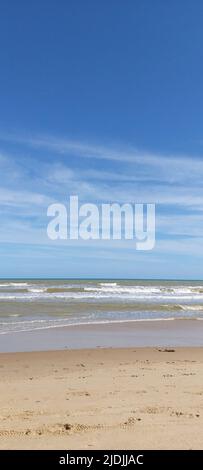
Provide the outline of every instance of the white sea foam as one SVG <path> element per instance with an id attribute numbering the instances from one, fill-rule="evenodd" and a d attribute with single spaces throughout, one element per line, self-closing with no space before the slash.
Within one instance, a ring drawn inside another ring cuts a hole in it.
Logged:
<path id="1" fill-rule="evenodd" d="M 153 302 L 170 301 L 172 305 L 174 302 L 179 303 L 182 301 L 203 301 L 203 293 L 188 292 L 190 293 L 177 292 L 171 293 L 151 290 L 145 291 L 134 288 L 88 288 L 88 287 L 81 291 L 47 292 L 47 288 L 34 288 L 29 288 L 27 292 L 0 292 L 0 301 L 10 300 L 11 301 L 25 301 L 48 300 L 62 300 L 67 301 L 72 299 L 75 300 L 90 299 L 99 301 L 112 299 L 113 301 L 117 301 L 121 300 L 126 301 L 136 301 L 140 302 L 151 301 Z"/>
<path id="2" fill-rule="evenodd" d="M 20 314 L 16 313 L 17 314 L 10 314 L 7 316 L 12 317 L 20 317 Z"/>
<path id="3" fill-rule="evenodd" d="M 1 284 L 0 282 L 0 288 L 3 287 L 10 287 L 11 284 L 9 283 L 3 283 Z"/>
<path id="4" fill-rule="evenodd" d="M 115 282 L 112 283 L 108 282 L 104 282 L 100 283 L 100 286 L 104 286 L 113 287 L 117 286 L 117 283 Z"/>
<path id="5" fill-rule="evenodd" d="M 26 287 L 29 285 L 26 283 L 18 283 L 8 282 L 10 283 L 3 282 L 5 283 L 0 283 L 0 288 L 9 287 L 18 287 L 23 288 L 21 287 Z"/>
<path id="6" fill-rule="evenodd" d="M 180 308 L 185 311 L 203 311 L 203 305 L 199 305 L 193 304 L 195 305 L 179 305 Z"/>
<path id="7" fill-rule="evenodd" d="M 47 291 L 47 290 L 46 286 L 45 288 L 30 288 L 29 287 L 28 292 L 37 293 L 42 293 Z"/>
<path id="8" fill-rule="evenodd" d="M 0 319 L 8 320 L 0 323 L 0 335 L 7 332 L 30 331 L 37 329 L 57 328 L 61 326 L 101 324 L 152 321 L 165 321 L 184 318 L 202 320 L 203 304 L 203 285 L 191 284 L 186 285 L 179 283 L 156 284 L 150 283 L 123 282 L 73 281 L 31 281 L 26 282 L 1 282 L 0 287 Z M 78 314 L 76 311 L 78 304 Z M 15 319 L 11 317 L 21 317 Z"/>
<path id="9" fill-rule="evenodd" d="M 0 283 L 0 291 L 1 291 L 6 288 L 6 289 L 10 288 L 11 289 L 22 289 L 22 288 L 24 289 L 28 287 L 29 285 L 29 284 L 25 282 L 21 283 L 9 282 L 3 282 L 5 283 Z"/>
<path id="10" fill-rule="evenodd" d="M 170 317 L 168 318 L 164 318 L 130 319 L 120 319 L 112 320 L 114 319 L 106 320 L 98 320 L 92 321 L 94 320 L 84 321 L 76 321 L 68 322 L 64 320 L 55 320 L 51 321 L 43 320 L 33 321 L 11 322 L 10 323 L 11 326 L 14 325 L 18 326 L 18 329 L 12 328 L 8 330 L 0 331 L 0 335 L 11 333 L 18 333 L 23 332 L 40 330 L 58 328 L 64 327 L 85 326 L 89 326 L 117 324 L 124 324 L 140 322 L 151 322 L 170 321 L 174 321 L 176 317 Z M 7 322 L 2 322 L 0 325 L 7 325 Z"/>

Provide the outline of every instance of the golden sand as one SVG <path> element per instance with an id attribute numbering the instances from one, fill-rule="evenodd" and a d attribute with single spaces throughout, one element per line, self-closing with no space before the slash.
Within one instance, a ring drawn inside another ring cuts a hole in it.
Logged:
<path id="1" fill-rule="evenodd" d="M 203 445 L 203 348 L 175 348 L 167 351 L 167 348 L 131 348 L 127 349 L 106 349 L 0 354 L 0 449 L 156 449 L 201 449 Z"/>

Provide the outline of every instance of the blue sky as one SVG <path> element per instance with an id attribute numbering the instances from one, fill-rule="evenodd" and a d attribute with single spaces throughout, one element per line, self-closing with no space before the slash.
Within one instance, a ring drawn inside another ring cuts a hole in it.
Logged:
<path id="1" fill-rule="evenodd" d="M 50 1 L 45 0 L 32 2 L 3 0 L 1 4 L 0 25 L 0 206 L 1 210 L 0 233 L 0 277 L 97 277 L 156 278 L 203 278 L 203 88 L 202 84 L 203 68 L 203 1 L 173 0 L 167 3 L 161 0 L 125 1 L 116 0 L 97 2 L 90 0 Z M 155 202 L 157 215 L 156 248 L 150 252 L 137 252 L 132 242 L 124 241 L 68 242 L 51 242 L 46 235 L 47 218 L 46 213 L 49 204 L 55 202 L 67 202 L 70 194 L 78 194 L 81 202 Z"/>

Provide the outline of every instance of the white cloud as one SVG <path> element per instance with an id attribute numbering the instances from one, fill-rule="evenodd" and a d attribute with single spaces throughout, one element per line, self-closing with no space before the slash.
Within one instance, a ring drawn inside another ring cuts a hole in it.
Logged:
<path id="1" fill-rule="evenodd" d="M 203 161 L 192 156 L 158 155 L 147 152 L 140 152 L 129 147 L 120 149 L 49 137 L 27 138 L 11 136 L 3 137 L 14 142 L 40 150 L 40 159 L 31 157 L 26 159 L 26 149 L 21 159 L 21 150 L 16 146 L 19 152 L 19 158 L 11 155 L 0 153 L 1 181 L 4 185 L 0 189 L 0 203 L 3 210 L 4 218 L 1 233 L 1 241 L 6 241 L 22 243 L 48 243 L 45 234 L 47 221 L 46 216 L 46 210 L 49 204 L 56 202 L 68 203 L 69 194 L 78 194 L 80 202 L 86 201 L 95 202 L 117 202 L 146 203 L 153 202 L 157 204 L 157 225 L 158 235 L 164 235 L 166 239 L 158 242 L 156 249 L 156 253 L 189 253 L 197 254 L 203 249 L 201 238 L 202 228 L 203 194 L 201 188 L 203 176 Z M 102 169 L 96 166 L 91 168 L 88 159 L 105 161 Z M 44 150 L 53 152 L 55 159 L 42 158 Z M 76 156 L 87 158 L 87 165 L 80 167 Z M 126 241 L 122 241 L 120 245 L 116 244 L 118 249 L 127 249 Z M 115 242 L 112 242 L 112 247 L 109 243 L 109 249 L 115 247 Z M 180 216 L 176 215 L 177 210 L 181 212 Z M 159 204 L 164 214 L 160 213 Z M 97 246 L 101 249 L 101 242 Z M 13 233 L 17 234 L 14 239 Z M 167 206 L 167 215 L 165 210 Z"/>
<path id="2" fill-rule="evenodd" d="M 42 205 L 51 203 L 51 199 L 46 196 L 47 195 L 26 191 L 14 190 L 6 188 L 1 187 L 0 190 L 0 204 L 3 205 L 14 206 L 12 207 L 19 206 L 38 205 Z"/>

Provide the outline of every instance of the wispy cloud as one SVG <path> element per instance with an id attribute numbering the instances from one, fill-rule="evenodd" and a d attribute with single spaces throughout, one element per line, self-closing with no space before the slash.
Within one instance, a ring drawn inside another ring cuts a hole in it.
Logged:
<path id="1" fill-rule="evenodd" d="M 122 166 L 122 172 L 118 172 L 114 175 L 112 170 L 112 178 L 120 180 L 133 180 L 131 181 L 151 180 L 167 182 L 172 184 L 178 181 L 191 182 L 194 177 L 196 178 L 195 184 L 202 182 L 203 172 L 203 155 L 198 156 L 181 154 L 179 155 L 166 152 L 160 153 L 156 153 L 135 148 L 130 145 L 123 146 L 113 145 L 106 146 L 80 141 L 50 136 L 21 136 L 13 134 L 0 134 L 0 141 L 5 142 L 11 142 L 39 150 L 45 150 L 59 157 L 63 161 L 67 155 L 81 158 L 113 162 L 119 162 Z M 105 171 L 100 173 L 90 169 L 89 178 L 109 179 L 109 171 Z M 132 175 L 132 168 L 134 168 L 134 172 Z M 123 168 L 125 171 L 123 175 Z"/>
<path id="2" fill-rule="evenodd" d="M 0 154 L 0 203 L 2 212 L 4 216 L 1 233 L 0 240 L 21 243 L 43 244 L 49 246 L 49 242 L 46 236 L 46 209 L 49 204 L 58 201 L 66 204 L 70 194 L 78 194 L 81 202 L 85 200 L 100 203 L 105 201 L 118 202 L 153 202 L 157 204 L 157 235 L 156 256 L 161 256 L 165 253 L 172 254 L 182 253 L 194 255 L 200 253 L 202 245 L 201 241 L 203 204 L 203 194 L 201 190 L 203 178 L 203 159 L 189 155 L 156 154 L 152 152 L 140 151 L 129 146 L 105 146 L 59 138 L 43 136 L 29 137 L 9 135 L 1 135 L 0 140 L 2 147 Z M 115 243 L 105 244 L 100 243 L 97 249 L 114 249 Z M 126 241 L 116 244 L 116 249 L 122 250 L 127 249 Z M 81 241 L 77 246 L 82 248 L 85 244 Z M 14 146 L 16 153 L 11 153 Z"/>
<path id="3" fill-rule="evenodd" d="M 1 187 L 0 190 L 0 203 L 3 205 L 21 206 L 23 207 L 31 204 L 32 205 L 38 205 L 47 204 L 51 203 L 51 199 L 46 196 L 46 195 L 33 192 L 14 190 Z"/>

